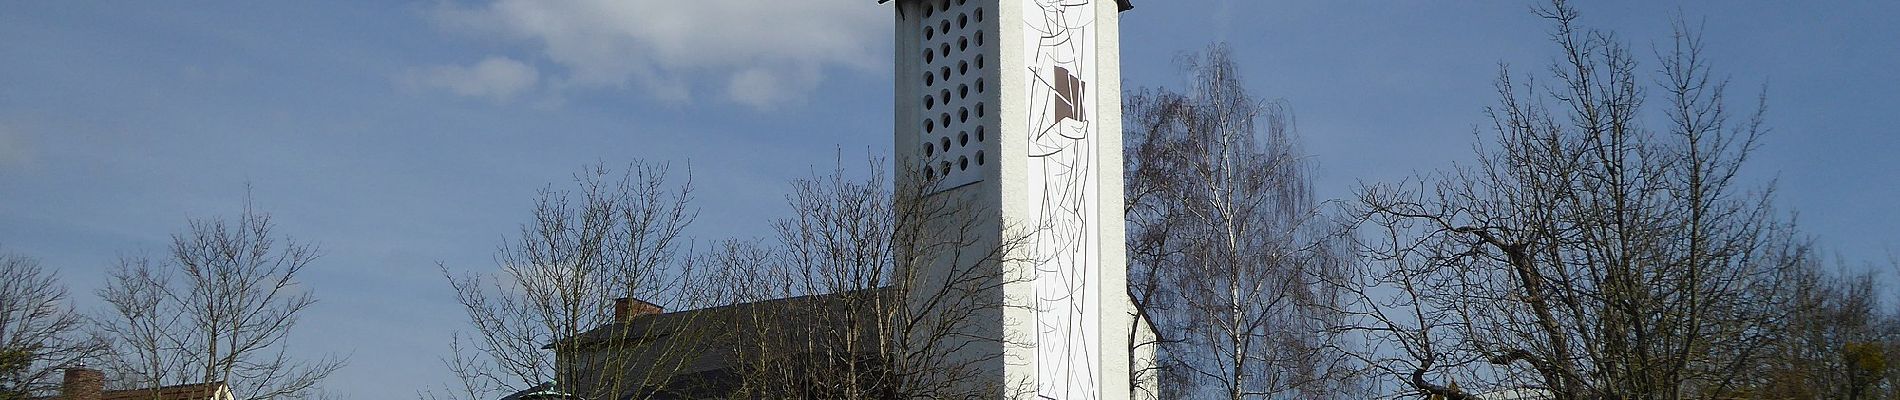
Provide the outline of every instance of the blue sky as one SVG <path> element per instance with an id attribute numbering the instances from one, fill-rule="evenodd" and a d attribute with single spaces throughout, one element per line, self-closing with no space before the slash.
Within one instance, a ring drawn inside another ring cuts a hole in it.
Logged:
<path id="1" fill-rule="evenodd" d="M 172 3 L 168 2 L 7 2 L 0 5 L 0 244 L 60 271 L 82 309 L 96 310 L 106 268 L 121 254 L 160 253 L 188 219 L 236 214 L 250 182 L 257 206 L 274 214 L 279 231 L 325 249 L 304 280 L 320 299 L 291 343 L 293 354 L 347 354 L 352 362 L 327 385 L 345 398 L 393 398 L 449 382 L 439 360 L 463 318 L 437 269 L 490 270 L 494 248 L 527 219 L 534 191 L 594 162 L 665 161 L 692 171 L 702 215 L 690 233 L 701 240 L 764 235 L 769 219 L 783 214 L 786 180 L 829 168 L 840 156 L 854 167 L 867 155 L 890 152 L 890 11 L 867 0 L 571 1 L 482 0 L 458 3 L 389 1 Z M 1527 2 L 1304 2 L 1139 0 L 1122 22 L 1125 87 L 1180 86 L 1175 55 L 1219 41 L 1230 42 L 1253 92 L 1290 102 L 1318 173 L 1321 195 L 1341 197 L 1361 182 L 1390 181 L 1469 159 L 1500 62 L 1531 73 L 1555 56 Z M 1613 1 L 1581 4 L 1585 24 L 1615 30 L 1642 49 L 1665 40 L 1675 14 L 1703 24 L 1718 72 L 1732 75 L 1739 98 L 1768 89 L 1772 132 L 1746 171 L 1758 181 L 1777 180 L 1780 204 L 1798 213 L 1806 231 L 1850 261 L 1883 262 L 1897 251 L 1900 131 L 1890 119 L 1900 107 L 1900 2 Z"/>

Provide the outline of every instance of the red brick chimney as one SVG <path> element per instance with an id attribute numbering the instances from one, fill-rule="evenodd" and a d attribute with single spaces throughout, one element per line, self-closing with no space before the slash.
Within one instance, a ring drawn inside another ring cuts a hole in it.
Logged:
<path id="1" fill-rule="evenodd" d="M 625 323 L 633 318 L 648 315 L 660 314 L 665 311 L 662 307 L 643 301 L 631 298 L 624 297 L 615 299 L 614 306 L 614 323 Z"/>
<path id="2" fill-rule="evenodd" d="M 80 367 L 70 367 L 65 370 L 60 392 L 60 400 L 98 400 L 102 397 L 104 377 L 102 371 Z"/>

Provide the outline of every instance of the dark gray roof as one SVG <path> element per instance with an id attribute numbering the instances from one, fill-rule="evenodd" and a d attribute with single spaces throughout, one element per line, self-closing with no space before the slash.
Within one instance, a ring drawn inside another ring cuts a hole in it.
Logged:
<path id="1" fill-rule="evenodd" d="M 621 323 L 610 323 L 557 342 L 548 347 L 565 347 L 557 352 L 576 351 L 586 353 L 601 351 L 625 352 L 629 368 L 642 369 L 625 371 L 626 376 L 659 378 L 641 383 L 640 397 L 660 399 L 683 398 L 715 398 L 736 388 L 735 362 L 767 342 L 825 347 L 837 345 L 838 338 L 828 336 L 825 329 L 810 329 L 836 326 L 837 319 L 868 320 L 881 317 L 881 307 L 866 307 L 863 302 L 901 301 L 896 290 L 881 287 L 826 294 L 802 296 L 638 316 Z M 661 371 L 661 375 L 650 375 L 646 369 Z"/>
<path id="2" fill-rule="evenodd" d="M 578 397 L 553 390 L 554 382 L 548 382 L 508 395 L 499 400 L 557 400 L 578 399 Z"/>
<path id="3" fill-rule="evenodd" d="M 852 309 L 848 304 L 856 299 L 886 301 L 896 300 L 897 291 L 887 287 L 783 298 L 635 317 L 624 323 L 606 324 L 543 348 L 571 345 L 583 349 L 631 344 L 637 351 L 659 352 L 694 349 L 694 354 L 682 360 L 670 360 L 679 363 L 675 368 L 684 373 L 711 371 L 728 367 L 742 349 L 727 341 L 741 338 L 731 335 L 762 329 L 775 332 L 813 334 L 800 329 L 788 329 L 817 323 L 813 319 L 835 318 L 848 313 L 878 312 L 871 309 Z M 826 341 L 822 338 L 784 336 L 774 340 L 817 343 Z M 779 326 L 759 326 L 760 322 Z"/>
<path id="4" fill-rule="evenodd" d="M 683 329 L 694 327 L 704 328 L 708 324 L 729 323 L 735 317 L 748 316 L 792 310 L 809 311 L 815 306 L 819 308 L 834 308 L 839 297 L 865 294 L 876 296 L 887 296 L 895 293 L 888 288 L 880 287 L 836 293 L 811 295 L 774 299 L 715 307 L 668 312 L 634 317 L 624 323 L 605 324 L 562 341 L 575 341 L 584 347 L 594 343 L 610 340 L 654 339 L 679 333 Z M 557 343 L 549 343 L 543 349 L 553 349 Z M 793 322 L 788 319 L 781 322 Z"/>

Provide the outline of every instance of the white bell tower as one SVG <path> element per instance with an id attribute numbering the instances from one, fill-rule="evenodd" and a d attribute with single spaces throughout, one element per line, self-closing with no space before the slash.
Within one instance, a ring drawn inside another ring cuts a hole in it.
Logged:
<path id="1" fill-rule="evenodd" d="M 1021 382 L 1033 387 L 1035 399 L 1120 399 L 1129 397 L 1129 336 L 1135 321 L 1126 289 L 1119 55 L 1119 13 L 1131 7 L 1127 0 L 896 0 L 895 158 L 900 174 L 918 165 L 929 179 L 938 179 L 938 194 L 979 203 L 985 230 L 999 237 L 1012 232 L 1026 233 L 1030 239 L 995 273 L 1025 278 L 1004 284 L 1001 295 L 1010 305 L 994 313 L 994 333 L 1011 339 L 1002 349 L 975 349 L 1003 354 L 995 372 L 999 383 Z"/>

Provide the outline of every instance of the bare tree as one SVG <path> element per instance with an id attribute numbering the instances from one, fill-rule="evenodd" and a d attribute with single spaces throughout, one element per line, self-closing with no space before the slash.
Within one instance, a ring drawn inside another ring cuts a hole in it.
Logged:
<path id="1" fill-rule="evenodd" d="M 297 282 L 298 275 L 320 255 L 315 247 L 274 234 L 270 215 L 253 210 L 247 198 L 245 210 L 233 221 L 215 218 L 191 220 L 188 232 L 173 235 L 169 257 L 154 260 L 148 257 L 124 257 L 99 294 L 111 305 L 111 312 L 100 320 L 99 330 L 113 341 L 108 370 L 116 374 L 120 386 L 152 387 L 180 383 L 227 382 L 236 394 L 247 399 L 302 398 L 316 396 L 324 379 L 344 363 L 339 359 L 298 360 L 286 355 L 287 342 L 301 314 L 317 299 Z"/>
<path id="2" fill-rule="evenodd" d="M 1214 45 L 1204 54 L 1187 57 L 1186 70 L 1193 75 L 1192 89 L 1182 94 L 1163 89 L 1138 93 L 1128 102 L 1129 136 L 1126 208 L 1130 234 L 1131 294 L 1144 318 L 1156 322 L 1161 342 L 1134 345 L 1159 345 L 1162 367 L 1182 376 L 1167 380 L 1189 386 L 1168 388 L 1174 396 L 1240 399 L 1247 398 L 1352 396 L 1344 356 L 1328 331 L 1338 297 L 1325 278 L 1337 279 L 1349 263 L 1339 224 L 1323 215 L 1311 190 L 1308 162 L 1299 151 L 1291 113 L 1283 102 L 1262 102 L 1247 92 L 1226 46 Z"/>
<path id="3" fill-rule="evenodd" d="M 758 282 L 725 285 L 750 291 L 739 300 L 781 299 L 752 303 L 733 319 L 741 388 L 734 394 L 741 398 L 994 398 L 1031 391 L 1024 383 L 991 380 L 1004 361 L 999 349 L 1026 339 L 1004 337 L 990 321 L 999 320 L 1011 302 L 1000 294 L 1003 284 L 1023 281 L 1024 277 L 1000 275 L 1001 267 L 1027 239 L 1027 234 L 985 232 L 982 212 L 955 190 L 942 192 L 919 171 L 902 171 L 894 187 L 874 160 L 868 179 L 852 179 L 842 166 L 829 175 L 797 180 L 787 198 L 794 215 L 774 222 L 776 241 L 724 247 L 713 255 L 724 282 Z"/>
<path id="4" fill-rule="evenodd" d="M 1489 111 L 1493 144 L 1479 148 L 1475 165 L 1408 183 L 1368 187 L 1359 194 L 1367 233 L 1365 270 L 1344 286 L 1355 299 L 1349 323 L 1338 327 L 1386 347 L 1359 354 L 1366 366 L 1406 389 L 1394 394 L 1473 399 L 1477 391 L 1516 390 L 1557 399 L 1610 398 L 1729 398 L 1759 385 L 1777 338 L 1771 328 L 1784 321 L 1786 279 L 1808 255 L 1808 246 L 1772 208 L 1771 191 L 1743 189 L 1739 171 L 1764 132 L 1762 108 L 1738 116 L 1725 96 L 1728 84 L 1711 73 L 1699 34 L 1679 23 L 1672 43 L 1656 50 L 1660 63 L 1655 75 L 1645 74 L 1626 43 L 1612 34 L 1578 26 L 1578 12 L 1563 0 L 1556 0 L 1535 12 L 1555 25 L 1550 39 L 1564 51 L 1548 71 L 1555 81 L 1546 86 L 1517 82 L 1507 67 L 1496 81 L 1500 103 Z M 1663 96 L 1662 108 L 1651 112 L 1646 81 Z"/>
<path id="5" fill-rule="evenodd" d="M 1791 278 L 1792 301 L 1788 305 L 1788 321 L 1775 327 L 1783 334 L 1780 344 L 1769 350 L 1776 361 L 1770 364 L 1765 382 L 1748 394 L 1757 397 L 1793 399 L 1900 399 L 1900 375 L 1894 374 L 1896 360 L 1900 358 L 1900 312 L 1882 307 L 1878 283 L 1873 273 L 1828 272 L 1817 262 L 1809 262 Z M 1834 270 L 1847 272 L 1849 265 L 1839 265 Z"/>
<path id="6" fill-rule="evenodd" d="M 696 218 L 697 210 L 691 208 L 692 188 L 690 181 L 677 185 L 668 182 L 669 168 L 666 164 L 635 162 L 622 171 L 595 164 L 574 175 L 572 189 L 558 189 L 551 185 L 540 191 L 529 223 L 522 224 L 520 233 L 497 251 L 497 273 L 454 276 L 443 269 L 469 317 L 472 331 L 454 338 L 455 357 L 446 361 L 462 387 L 424 397 L 488 398 L 549 383 L 552 390 L 592 398 L 613 398 L 669 373 L 656 367 L 648 378 L 623 376 L 635 354 L 655 350 L 669 359 L 686 357 L 684 346 L 653 347 L 632 340 L 574 340 L 590 332 L 622 339 L 632 334 L 615 316 L 616 299 L 633 298 L 664 308 L 696 305 L 692 298 L 699 291 L 683 289 L 686 266 L 678 262 L 683 230 Z"/>
<path id="7" fill-rule="evenodd" d="M 56 272 L 45 270 L 37 259 L 0 248 L 0 399 L 28 398 L 34 395 L 48 394 L 55 386 L 55 381 L 61 369 L 74 366 L 100 354 L 105 342 L 83 332 L 82 318 L 68 303 L 67 293 Z"/>

